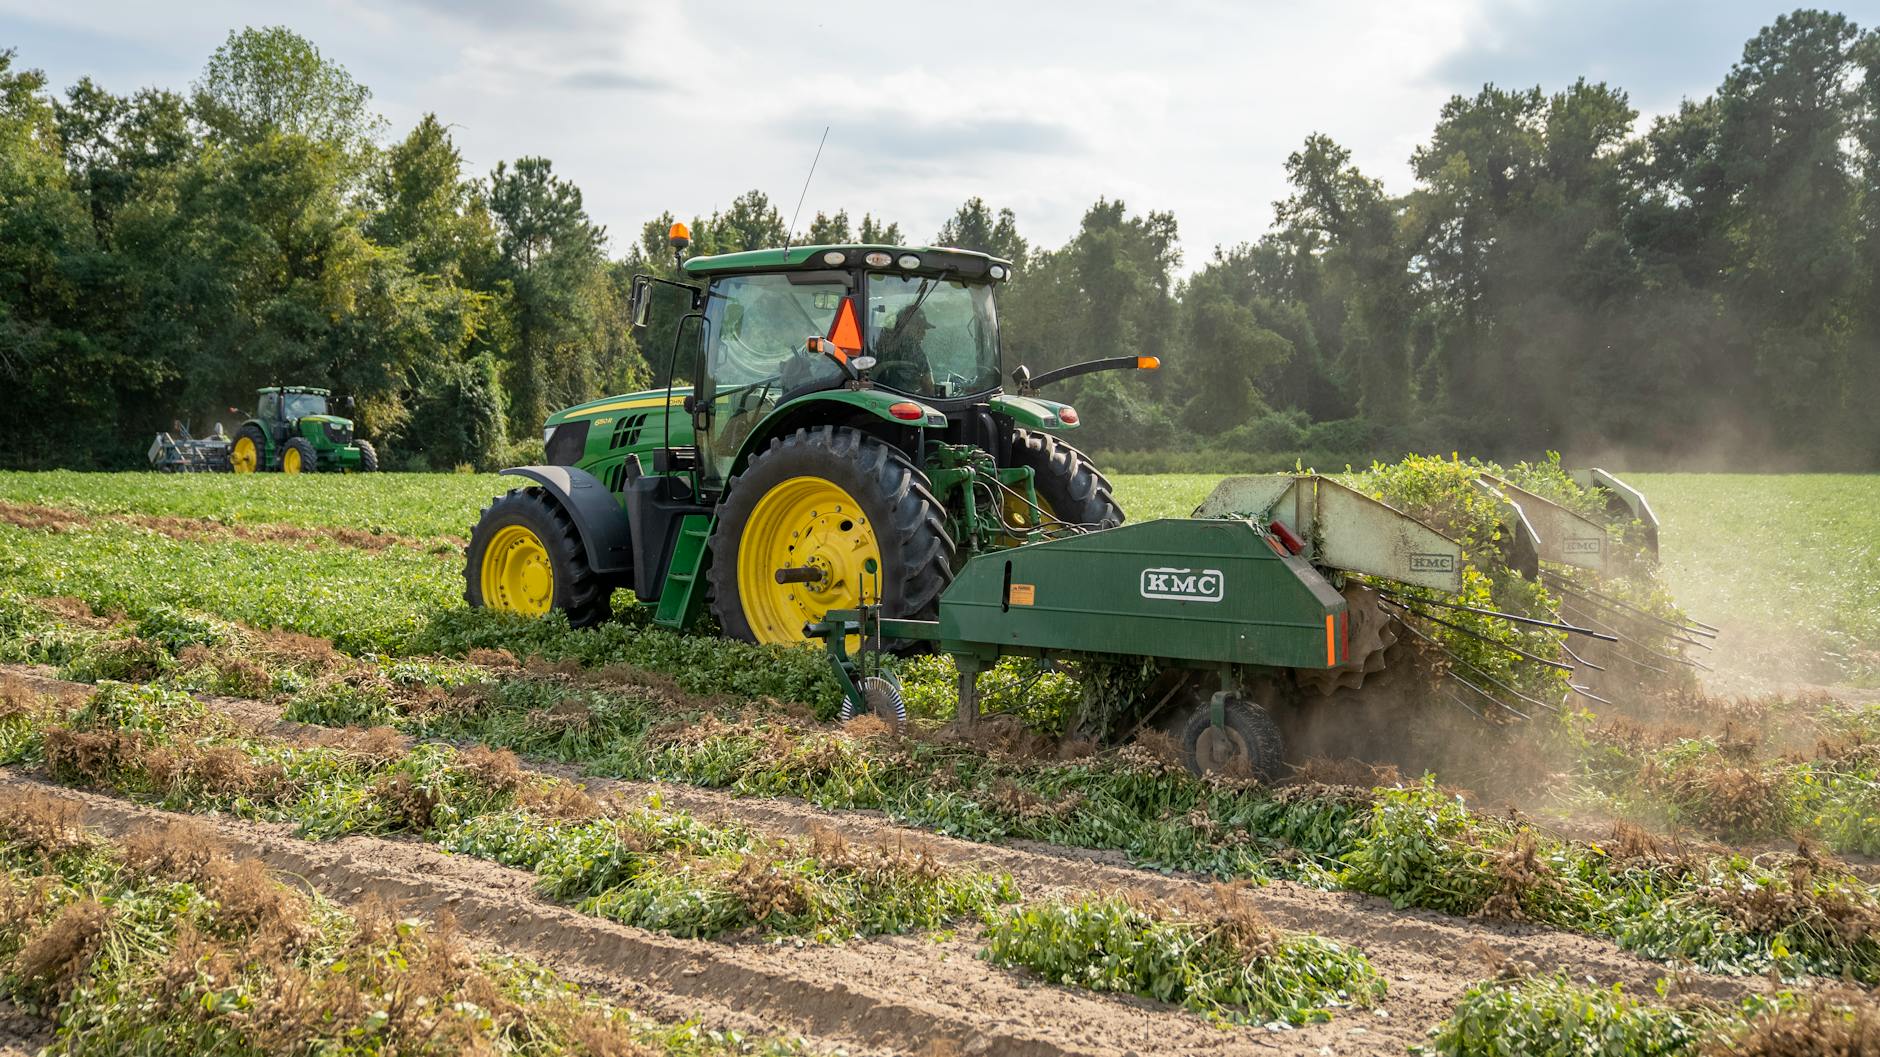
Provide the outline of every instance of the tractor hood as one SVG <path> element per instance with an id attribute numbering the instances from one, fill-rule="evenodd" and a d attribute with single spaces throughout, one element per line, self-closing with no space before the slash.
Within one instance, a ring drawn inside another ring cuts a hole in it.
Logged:
<path id="1" fill-rule="evenodd" d="M 314 423 L 333 426 L 343 430 L 350 430 L 354 423 L 349 419 L 332 415 L 306 415 L 297 420 L 302 423 Z"/>

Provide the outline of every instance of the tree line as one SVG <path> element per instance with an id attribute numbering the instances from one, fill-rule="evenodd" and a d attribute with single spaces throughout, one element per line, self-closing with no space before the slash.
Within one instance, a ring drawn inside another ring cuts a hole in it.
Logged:
<path id="1" fill-rule="evenodd" d="M 1007 362 L 1039 369 L 1124 352 L 1162 356 L 1160 372 L 1084 376 L 1053 391 L 1084 410 L 1081 441 L 1125 468 L 1248 469 L 1299 460 L 1324 466 L 1418 449 L 1525 458 L 1549 449 L 1637 462 L 1880 469 L 1880 36 L 1832 13 L 1801 9 L 1760 30 L 1713 92 L 1643 126 L 1623 89 L 1582 80 L 1557 91 L 1493 86 L 1450 100 L 1412 159 L 1413 187 L 1393 195 L 1330 137 L 1313 134 L 1284 162 L 1290 188 L 1259 239 L 1220 248 L 1186 274 L 1176 217 L 1099 199 L 1060 248 L 1028 242 L 1012 212 L 970 197 L 931 239 L 871 214 L 817 214 L 795 241 L 948 244 L 995 253 L 1018 264 L 999 306 Z M 389 136 L 366 88 L 291 30 L 233 32 L 186 94 L 155 88 L 115 97 L 86 78 L 58 95 L 10 52 L 0 54 L 0 465 L 133 466 L 149 433 L 187 411 L 199 429 L 264 383 L 323 384 L 355 397 L 362 426 L 397 468 L 493 467 L 529 457 L 545 413 L 583 399 L 664 382 L 672 351 L 670 328 L 633 333 L 624 304 L 633 273 L 673 274 L 663 213 L 617 251 L 548 159 L 527 156 L 472 174 L 438 116 Z M 758 190 L 707 216 L 688 217 L 697 254 L 780 245 L 789 237 L 781 211 Z"/>

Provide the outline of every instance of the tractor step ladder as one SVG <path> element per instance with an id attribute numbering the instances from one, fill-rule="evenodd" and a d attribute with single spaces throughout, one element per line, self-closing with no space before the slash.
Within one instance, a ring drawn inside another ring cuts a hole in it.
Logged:
<path id="1" fill-rule="evenodd" d="M 687 514 L 682 519 L 654 619 L 654 624 L 675 630 L 682 630 L 697 613 L 703 599 L 698 582 L 714 518 L 706 514 Z"/>

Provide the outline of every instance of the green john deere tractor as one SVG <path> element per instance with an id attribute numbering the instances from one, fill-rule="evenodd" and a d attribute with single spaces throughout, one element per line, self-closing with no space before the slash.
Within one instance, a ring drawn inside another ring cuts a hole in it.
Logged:
<path id="1" fill-rule="evenodd" d="M 375 472 L 378 468 L 377 452 L 369 442 L 354 437 L 352 420 L 329 414 L 329 390 L 295 386 L 277 386 L 258 389 L 256 412 L 238 430 L 230 447 L 229 462 L 234 473 L 277 471 L 290 474 L 321 472 Z M 348 396 L 344 405 L 349 410 L 353 403 Z"/>
<path id="2" fill-rule="evenodd" d="M 1387 583 L 1454 595 L 1462 590 L 1462 546 L 1417 519 L 1329 479 L 1308 475 L 1228 478 L 1194 516 L 1127 525 L 1105 477 L 1058 433 L 1080 425 L 1075 408 L 1035 395 L 1052 381 L 1099 370 L 1156 368 L 1153 357 L 1117 356 L 1032 375 L 1023 366 L 1003 375 L 995 297 L 1012 264 L 980 253 L 948 248 L 833 245 L 741 252 L 684 261 L 681 281 L 638 275 L 630 299 L 634 325 L 646 327 L 656 291 L 681 302 L 665 388 L 591 401 L 551 415 L 544 431 L 547 464 L 503 470 L 528 482 L 486 506 L 467 546 L 465 599 L 471 604 L 535 617 L 559 608 L 577 628 L 608 619 L 613 590 L 629 587 L 663 627 L 685 628 L 708 609 L 725 635 L 766 644 L 821 642 L 845 692 L 844 713 L 901 714 L 899 689 L 885 653 L 930 648 L 951 655 L 960 673 L 960 722 L 976 720 L 976 674 L 1008 655 L 1098 664 L 1086 687 L 1119 686 L 1101 672 L 1160 672 L 1108 713 L 1096 737 L 1123 740 L 1152 723 L 1176 737 L 1194 769 L 1273 776 L 1289 738 L 1310 749 L 1313 731 L 1398 728 L 1378 707 L 1391 676 L 1403 676 L 1408 633 Z M 1546 500 L 1483 483 L 1506 508 L 1519 558 L 1600 568 L 1607 528 L 1574 516 L 1547 520 Z M 1651 519 L 1642 497 L 1605 475 L 1617 517 Z M 1310 721 L 1328 707 L 1348 710 L 1344 723 Z M 671 243 L 682 252 L 687 233 L 675 225 Z M 1560 634 L 1594 634 L 1559 622 Z"/>

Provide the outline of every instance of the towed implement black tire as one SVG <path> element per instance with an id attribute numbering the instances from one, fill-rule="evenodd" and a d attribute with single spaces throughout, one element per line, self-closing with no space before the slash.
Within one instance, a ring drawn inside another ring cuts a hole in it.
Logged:
<path id="1" fill-rule="evenodd" d="M 538 617 L 551 608 L 564 610 L 571 627 L 589 627 L 610 619 L 613 581 L 593 573 L 573 519 L 549 493 L 538 486 L 509 491 L 485 507 L 471 537 L 466 556 L 464 598 L 467 604 Z"/>
<path id="2" fill-rule="evenodd" d="M 1252 778 L 1269 783 L 1279 778 L 1283 764 L 1283 740 L 1277 725 L 1266 709 L 1238 697 L 1229 697 L 1224 703 L 1224 727 L 1213 726 L 1211 702 L 1205 698 L 1190 717 L 1181 734 L 1180 743 L 1184 760 L 1192 772 L 1198 775 L 1215 774 L 1238 778 Z"/>
<path id="3" fill-rule="evenodd" d="M 899 450 L 856 429 L 827 425 L 775 438 L 730 483 L 712 535 L 709 581 L 712 612 L 726 636 L 752 642 L 793 643 L 804 641 L 803 627 L 832 609 L 853 608 L 879 590 L 884 613 L 890 617 L 933 618 L 939 597 L 952 578 L 955 544 L 946 531 L 942 507 L 929 490 L 927 478 Z M 776 583 L 775 576 L 780 569 L 813 570 L 811 582 Z M 865 558 L 876 559 L 878 573 L 864 572 Z"/>
<path id="4" fill-rule="evenodd" d="M 360 460 L 358 472 L 365 473 L 378 472 L 379 465 L 375 447 L 370 442 L 359 440 L 354 443 L 360 453 Z"/>
<path id="5" fill-rule="evenodd" d="M 1045 513 L 1061 522 L 1094 528 L 1113 528 L 1125 522 L 1124 512 L 1113 498 L 1111 484 L 1096 468 L 1089 458 L 1070 444 L 1050 434 L 1020 429 L 1014 431 L 1012 461 L 1014 465 L 1030 467 L 1034 473 L 1034 487 Z"/>

